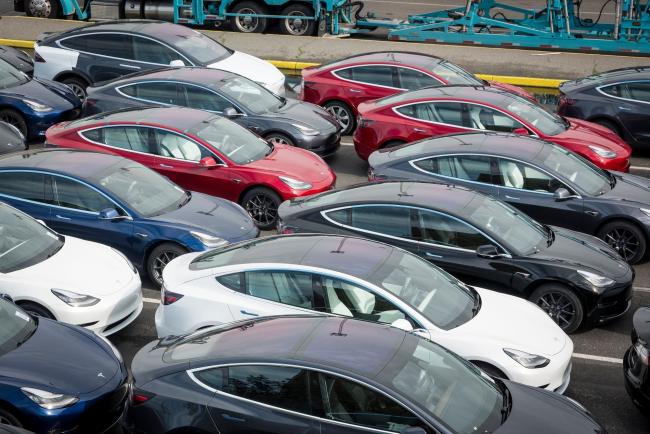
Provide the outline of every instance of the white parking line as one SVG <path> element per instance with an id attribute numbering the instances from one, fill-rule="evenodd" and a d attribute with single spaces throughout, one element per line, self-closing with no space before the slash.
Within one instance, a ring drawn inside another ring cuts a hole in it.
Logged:
<path id="1" fill-rule="evenodd" d="M 148 303 L 154 304 L 158 304 L 160 303 L 160 299 L 148 298 L 144 298 L 143 296 L 143 302 Z"/>
<path id="2" fill-rule="evenodd" d="M 641 292 L 650 293 L 650 288 L 646 287 L 634 287 L 633 289 L 636 291 Z"/>
<path id="3" fill-rule="evenodd" d="M 646 171 L 650 171 L 650 167 L 640 166 L 630 166 L 630 170 L 637 170 Z"/>
<path id="4" fill-rule="evenodd" d="M 598 356 L 578 353 L 574 353 L 573 356 L 575 358 L 588 360 L 604 362 L 616 364 L 621 364 L 623 363 L 623 359 L 607 357 Z"/>
<path id="5" fill-rule="evenodd" d="M 350 142 L 341 142 L 341 145 L 344 146 L 354 146 L 354 144 Z"/>

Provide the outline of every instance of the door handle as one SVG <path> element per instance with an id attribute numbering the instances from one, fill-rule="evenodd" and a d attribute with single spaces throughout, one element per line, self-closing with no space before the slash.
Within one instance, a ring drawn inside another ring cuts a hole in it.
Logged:
<path id="1" fill-rule="evenodd" d="M 167 168 L 171 169 L 175 167 L 174 166 L 163 164 L 159 164 L 159 166 L 163 168 Z"/>
<path id="2" fill-rule="evenodd" d="M 242 423 L 246 421 L 246 419 L 238 417 L 233 416 L 226 413 L 222 413 L 222 418 L 227 421 L 234 422 Z"/>
<path id="3" fill-rule="evenodd" d="M 244 310 L 240 310 L 241 313 L 245 315 L 254 316 L 259 316 L 258 314 L 250 312 Z"/>
<path id="4" fill-rule="evenodd" d="M 512 196 L 506 195 L 505 196 L 506 199 L 515 200 L 521 200 L 519 199 L 521 198 Z"/>
<path id="5" fill-rule="evenodd" d="M 434 254 L 430 252 L 425 252 L 425 254 L 427 257 L 436 258 L 441 258 L 444 256 L 440 255 Z"/>
<path id="6" fill-rule="evenodd" d="M 621 110 L 627 111 L 631 111 L 632 109 L 628 107 L 619 106 L 618 109 Z"/>
<path id="7" fill-rule="evenodd" d="M 349 92 L 354 93 L 362 93 L 362 91 L 361 90 L 353 89 L 349 89 Z"/>
<path id="8" fill-rule="evenodd" d="M 63 220 L 71 220 L 71 218 L 63 216 L 57 214 L 56 217 L 57 218 Z"/>
<path id="9" fill-rule="evenodd" d="M 141 67 L 133 65 L 125 64 L 119 64 L 119 66 L 126 68 L 137 70 L 140 70 L 141 68 Z"/>
<path id="10" fill-rule="evenodd" d="M 415 132 L 424 133 L 428 132 L 424 129 L 418 128 L 413 128 L 414 133 Z"/>

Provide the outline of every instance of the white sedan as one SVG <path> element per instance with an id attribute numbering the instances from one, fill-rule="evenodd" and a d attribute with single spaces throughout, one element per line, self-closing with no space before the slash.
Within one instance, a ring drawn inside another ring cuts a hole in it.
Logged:
<path id="1" fill-rule="evenodd" d="M 468 359 L 491 375 L 562 393 L 569 384 L 573 346 L 571 339 L 538 306 L 519 298 L 483 289 L 469 287 L 435 266 L 401 249 L 365 239 L 327 235 L 292 235 L 270 237 L 241 243 L 204 253 L 192 253 L 176 258 L 168 264 L 163 272 L 164 287 L 155 319 L 158 336 L 185 334 L 202 328 L 252 317 L 288 314 L 333 314 L 386 323 L 423 335 Z"/>
<path id="2" fill-rule="evenodd" d="M 58 234 L 27 215 L 5 204 L 0 203 L 0 293 L 10 295 L 16 303 L 32 315 L 45 317 L 85 327 L 104 337 L 114 333 L 130 324 L 141 313 L 143 306 L 140 277 L 136 269 L 122 253 L 104 245 Z"/>

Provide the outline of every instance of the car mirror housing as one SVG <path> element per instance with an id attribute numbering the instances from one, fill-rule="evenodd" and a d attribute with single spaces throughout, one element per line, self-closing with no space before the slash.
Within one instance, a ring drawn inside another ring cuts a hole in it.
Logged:
<path id="1" fill-rule="evenodd" d="M 391 323 L 391 326 L 406 331 L 412 331 L 413 327 L 411 323 L 407 320 L 402 318 L 400 318 Z"/>
<path id="2" fill-rule="evenodd" d="M 232 107 L 228 107 L 223 110 L 223 116 L 230 119 L 230 118 L 234 118 L 242 115 L 239 113 L 236 109 Z"/>
<path id="3" fill-rule="evenodd" d="M 208 156 L 203 158 L 199 161 L 199 166 L 203 168 L 212 169 L 213 169 L 219 166 L 213 157 Z"/>
<path id="4" fill-rule="evenodd" d="M 99 219 L 104 220 L 114 220 L 118 219 L 122 217 L 115 208 L 106 208 L 106 209 L 102 209 L 99 213 Z"/>
<path id="5" fill-rule="evenodd" d="M 178 59 L 176 59 L 171 61 L 170 60 L 169 66 L 174 67 L 184 67 L 185 65 L 185 64 L 182 60 Z"/>
<path id="6" fill-rule="evenodd" d="M 557 201 L 563 201 L 571 198 L 572 196 L 570 192 L 565 188 L 560 187 L 554 192 L 553 196 L 556 202 Z"/>
<path id="7" fill-rule="evenodd" d="M 527 136 L 530 135 L 529 131 L 525 128 L 517 128 L 513 130 L 513 132 L 514 134 Z"/>
<path id="8" fill-rule="evenodd" d="M 484 258 L 490 258 L 488 259 L 496 258 L 501 256 L 499 253 L 497 248 L 493 245 L 482 245 L 477 248 L 476 252 L 477 256 Z"/>

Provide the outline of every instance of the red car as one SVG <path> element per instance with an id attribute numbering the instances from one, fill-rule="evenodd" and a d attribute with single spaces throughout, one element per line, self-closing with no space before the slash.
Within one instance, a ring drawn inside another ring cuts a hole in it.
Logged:
<path id="1" fill-rule="evenodd" d="M 330 63 L 308 68 L 302 70 L 302 82 L 300 99 L 322 106 L 337 118 L 342 128 L 342 134 L 348 134 L 354 131 L 358 105 L 363 102 L 429 86 L 466 84 L 467 85 L 488 85 L 508 90 L 534 100 L 533 96 L 521 88 L 497 82 L 487 82 L 462 69 L 462 68 L 439 57 L 417 53 L 405 52 L 375 52 L 350 57 Z"/>
<path id="2" fill-rule="evenodd" d="M 411 91 L 359 105 L 359 125 L 353 137 L 356 152 L 365 161 L 374 150 L 445 134 L 478 131 L 512 132 L 544 139 L 569 149 L 586 158 L 601 168 L 625 172 L 629 171 L 631 147 L 614 133 L 602 126 L 582 120 L 561 117 L 549 112 L 537 103 L 509 92 L 491 87 L 475 86 L 448 86 Z"/>
<path id="3" fill-rule="evenodd" d="M 309 195 L 331 189 L 334 185 L 337 176 L 320 157 L 309 151 L 281 144 L 271 145 L 250 131 L 227 119 L 205 111 L 178 107 L 159 108 L 134 108 L 101 114 L 70 122 L 57 124 L 46 131 L 46 145 L 90 150 L 120 155 L 136 161 L 160 173 L 186 189 L 224 198 L 242 204 L 262 230 L 274 228 L 277 217 L 277 208 L 282 201 L 299 196 Z"/>

